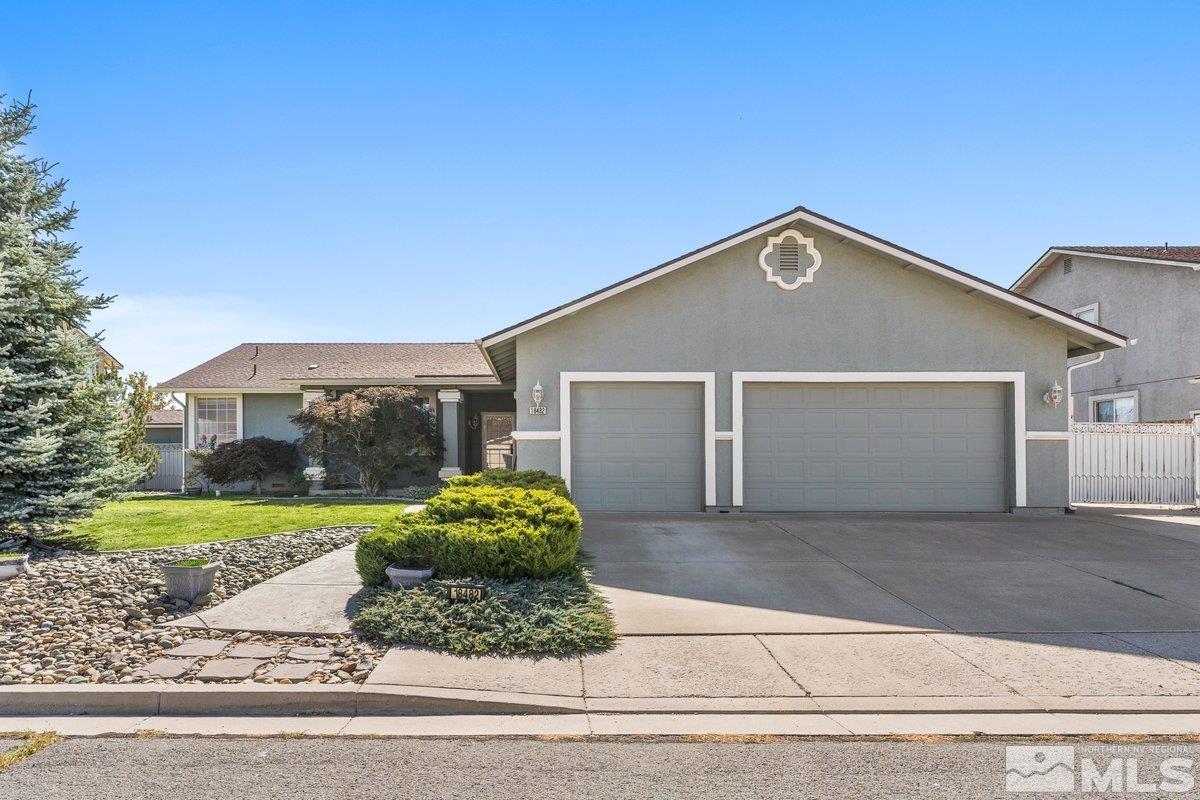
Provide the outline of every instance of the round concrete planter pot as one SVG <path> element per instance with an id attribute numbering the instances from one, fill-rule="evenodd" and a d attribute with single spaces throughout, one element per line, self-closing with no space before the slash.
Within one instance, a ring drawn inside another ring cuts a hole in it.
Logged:
<path id="1" fill-rule="evenodd" d="M 174 564 L 162 565 L 166 586 L 165 591 L 168 597 L 192 603 L 198 598 L 211 593 L 214 585 L 216 575 L 221 566 L 220 562 L 213 562 L 200 566 L 185 566 Z"/>
<path id="2" fill-rule="evenodd" d="M 4 558 L 0 559 L 0 581 L 8 580 L 28 571 L 28 554 L 23 554 L 14 558 Z"/>
<path id="3" fill-rule="evenodd" d="M 396 589 L 403 588 L 410 588 L 432 577 L 434 568 L 416 569 L 399 567 L 395 565 L 389 565 L 385 570 L 392 588 Z"/>

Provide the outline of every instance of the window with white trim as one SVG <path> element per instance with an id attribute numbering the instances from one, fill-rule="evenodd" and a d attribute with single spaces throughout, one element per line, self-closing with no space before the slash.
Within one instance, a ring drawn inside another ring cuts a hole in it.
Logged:
<path id="1" fill-rule="evenodd" d="M 1092 399 L 1092 417 L 1094 422 L 1111 423 L 1131 423 L 1138 422 L 1138 407 L 1136 395 L 1130 395 L 1096 398 Z"/>
<path id="2" fill-rule="evenodd" d="M 1099 324 L 1099 303 L 1093 303 L 1088 305 L 1074 309 L 1072 313 L 1076 317 L 1093 324 Z"/>
<path id="3" fill-rule="evenodd" d="M 238 436 L 238 399 L 235 395 L 221 397 L 198 397 L 195 401 L 195 441 L 196 449 L 213 449 L 221 444 L 236 440 Z"/>

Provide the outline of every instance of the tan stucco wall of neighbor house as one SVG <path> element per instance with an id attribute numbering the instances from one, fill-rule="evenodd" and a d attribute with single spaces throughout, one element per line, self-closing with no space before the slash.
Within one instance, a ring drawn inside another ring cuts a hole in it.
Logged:
<path id="1" fill-rule="evenodd" d="M 558 432 L 561 371 L 715 372 L 715 429 L 724 432 L 733 430 L 732 372 L 737 371 L 844 372 L 1018 372 L 1024 375 L 1025 418 L 1017 422 L 1022 430 L 1063 432 L 1067 427 L 1066 403 L 1055 409 L 1042 402 L 1042 394 L 1053 384 L 1066 385 L 1066 334 L 1046 322 L 948 285 L 915 269 L 905 270 L 897 260 L 795 223 L 790 226 L 813 238 L 824 259 L 812 282 L 788 292 L 768 282 L 757 260 L 769 234 L 759 236 L 517 336 L 517 430 Z M 1027 506 L 1062 508 L 1068 503 L 1066 438 L 1025 442 Z M 553 439 L 518 439 L 517 466 L 561 472 L 559 441 Z M 716 441 L 716 506 L 732 504 L 732 442 Z M 535 381 L 545 387 L 547 415 L 529 415 L 527 398 Z"/>

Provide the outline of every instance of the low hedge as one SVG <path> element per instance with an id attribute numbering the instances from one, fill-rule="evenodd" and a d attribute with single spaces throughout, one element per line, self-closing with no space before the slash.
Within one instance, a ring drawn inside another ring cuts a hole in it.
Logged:
<path id="1" fill-rule="evenodd" d="M 508 580 L 551 577 L 568 573 L 576 564 L 583 525 L 577 509 L 566 499 L 548 491 L 503 487 L 454 485 L 442 491 L 418 513 L 401 515 L 360 538 L 356 551 L 356 567 L 365 586 L 379 586 L 387 583 L 385 568 L 390 564 L 435 568 L 439 576 L 450 578 L 490 578 Z"/>
<path id="2" fill-rule="evenodd" d="M 560 476 L 540 470 L 529 470 L 517 471 L 501 468 L 494 468 L 471 474 L 452 477 L 447 480 L 448 485 L 460 487 L 473 486 L 512 487 L 550 491 L 569 501 L 571 497 L 564 479 Z"/>

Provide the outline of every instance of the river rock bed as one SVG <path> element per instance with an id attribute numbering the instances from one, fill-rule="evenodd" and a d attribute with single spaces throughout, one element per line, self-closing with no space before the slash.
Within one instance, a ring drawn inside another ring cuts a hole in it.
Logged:
<path id="1" fill-rule="evenodd" d="M 0 685 L 79 683 L 130 683 L 156 680 L 143 677 L 142 668 L 187 639 L 217 637 L 267 644 L 328 647 L 334 652 L 308 680 L 312 682 L 360 682 L 382 655 L 380 649 L 352 635 L 321 637 L 286 637 L 223 633 L 156 627 L 160 624 L 192 613 L 354 541 L 371 526 L 338 526 L 262 537 L 151 550 L 85 553 L 66 550 L 32 551 L 30 561 L 31 572 L 0 583 Z M 205 558 L 223 563 L 212 594 L 191 605 L 165 597 L 161 565 L 187 558 Z M 190 682 L 194 676 L 180 677 L 177 682 Z"/>

